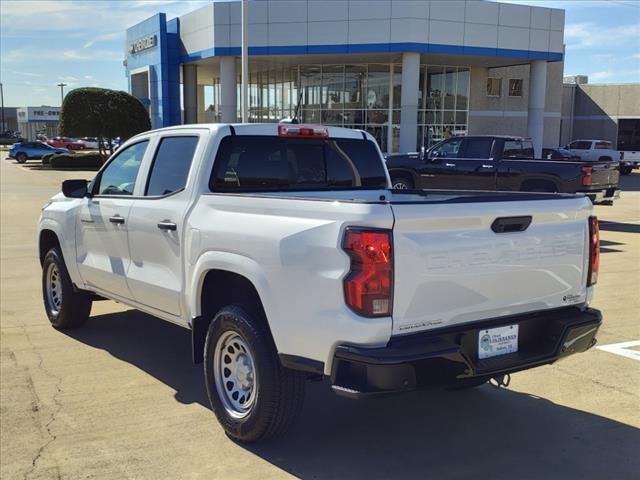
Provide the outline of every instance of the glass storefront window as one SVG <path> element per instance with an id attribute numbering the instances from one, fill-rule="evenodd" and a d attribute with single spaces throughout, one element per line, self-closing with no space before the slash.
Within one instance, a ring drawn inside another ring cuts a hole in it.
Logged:
<path id="1" fill-rule="evenodd" d="M 417 148 L 428 147 L 445 138 L 458 135 L 465 135 L 467 131 L 469 84 L 469 69 L 465 67 L 456 67 L 427 65 L 422 67 L 423 71 L 421 77 L 423 84 L 422 88 L 426 93 L 421 102 L 418 123 L 418 143 Z"/>
<path id="2" fill-rule="evenodd" d="M 469 68 L 458 68 L 457 79 L 456 98 L 456 108 L 459 110 L 468 110 L 469 81 Z"/>
<path id="3" fill-rule="evenodd" d="M 326 124 L 366 130 L 375 137 L 383 151 L 398 151 L 399 146 L 402 64 L 394 64 L 392 73 L 390 63 L 372 64 L 308 64 L 275 66 L 250 73 L 249 84 L 249 122 L 274 122 L 294 116 L 299 102 L 298 118 L 301 122 Z M 421 65 L 419 84 L 418 111 L 418 149 L 423 145 L 427 147 L 448 136 L 466 134 L 468 124 L 469 68 L 437 65 Z M 220 93 L 219 78 L 213 81 L 213 109 L 219 113 Z"/>
<path id="4" fill-rule="evenodd" d="M 387 109 L 389 105 L 389 64 L 369 64 L 366 91 L 366 107 L 369 109 Z"/>
<path id="5" fill-rule="evenodd" d="M 365 84 L 367 72 L 366 65 L 345 65 L 345 72 L 344 90 L 345 94 L 345 110 L 350 109 L 363 109 L 365 105 L 364 100 Z"/>

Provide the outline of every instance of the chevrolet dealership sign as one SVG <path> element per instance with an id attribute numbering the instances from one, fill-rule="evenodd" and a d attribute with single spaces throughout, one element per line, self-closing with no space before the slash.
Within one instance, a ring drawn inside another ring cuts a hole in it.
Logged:
<path id="1" fill-rule="evenodd" d="M 155 34 L 154 35 L 150 35 L 142 38 L 130 44 L 128 49 L 130 54 L 135 54 L 152 48 L 157 45 L 157 38 Z"/>

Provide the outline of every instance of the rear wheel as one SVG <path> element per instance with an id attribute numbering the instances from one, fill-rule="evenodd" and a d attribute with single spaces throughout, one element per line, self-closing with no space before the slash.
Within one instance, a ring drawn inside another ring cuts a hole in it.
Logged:
<path id="1" fill-rule="evenodd" d="M 397 190 L 410 190 L 414 188 L 413 181 L 405 176 L 399 176 L 392 178 L 392 189 Z"/>
<path id="2" fill-rule="evenodd" d="M 23 164 L 27 161 L 27 157 L 28 158 L 26 154 L 22 152 L 21 152 L 16 155 L 16 161 L 21 164 Z"/>
<path id="3" fill-rule="evenodd" d="M 306 380 L 304 374 L 284 368 L 280 363 L 271 337 L 264 324 L 238 306 L 226 306 L 219 311 L 209 326 L 205 344 L 205 380 L 210 403 L 220 423 L 229 436 L 239 441 L 249 443 L 282 435 L 293 425 L 302 408 Z"/>
<path id="4" fill-rule="evenodd" d="M 42 278 L 42 287 L 43 299 L 47 316 L 54 327 L 60 329 L 72 328 L 80 326 L 86 322 L 89 316 L 92 304 L 89 294 L 75 290 L 65 265 L 61 252 L 58 248 L 52 248 L 46 255 L 43 263 Z"/>
<path id="5" fill-rule="evenodd" d="M 620 173 L 623 175 L 628 175 L 632 173 L 632 167 L 630 166 L 621 166 L 620 169 Z"/>

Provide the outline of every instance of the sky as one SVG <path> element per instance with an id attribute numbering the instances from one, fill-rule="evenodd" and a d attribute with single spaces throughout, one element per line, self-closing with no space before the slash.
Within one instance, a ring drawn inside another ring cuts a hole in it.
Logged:
<path id="1" fill-rule="evenodd" d="M 46 1 L 24 0 L 0 0 L 0 80 L 3 85 L 5 106 L 19 106 L 60 105 L 60 89 L 56 84 L 62 82 L 67 84 L 66 91 L 87 85 L 122 90 L 127 90 L 127 82 L 123 65 L 126 29 L 160 11 L 165 12 L 168 19 L 187 13 L 210 2 L 206 0 L 181 1 L 169 0 L 54 0 Z M 588 74 L 590 83 L 617 83 L 640 82 L 640 0 L 502 0 L 507 2 L 566 9 L 565 42 L 566 46 L 565 75 Z"/>

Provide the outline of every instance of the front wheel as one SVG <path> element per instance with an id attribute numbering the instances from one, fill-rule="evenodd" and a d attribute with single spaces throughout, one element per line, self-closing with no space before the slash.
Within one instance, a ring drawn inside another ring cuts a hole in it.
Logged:
<path id="1" fill-rule="evenodd" d="M 293 425 L 301 410 L 304 398 L 305 384 L 304 374 L 284 368 L 280 363 L 272 340 L 265 327 L 243 309 L 237 306 L 227 306 L 219 311 L 209 326 L 205 343 L 204 370 L 207 391 L 211 405 L 221 425 L 229 436 L 241 442 L 249 443 L 282 435 Z"/>
<path id="2" fill-rule="evenodd" d="M 405 177 L 395 177 L 397 178 L 392 178 L 392 189 L 397 190 L 410 190 L 414 188 L 413 182 L 409 179 Z"/>
<path id="3" fill-rule="evenodd" d="M 630 166 L 624 166 L 620 167 L 620 173 L 623 175 L 628 175 L 632 173 L 632 167 Z"/>
<path id="4" fill-rule="evenodd" d="M 92 304 L 91 297 L 86 293 L 75 290 L 67 270 L 61 253 L 58 248 L 52 248 L 46 255 L 43 263 L 42 276 L 42 287 L 43 299 L 46 313 L 52 325 L 58 329 L 62 329 L 78 327 L 85 323 L 89 316 Z"/>
<path id="5" fill-rule="evenodd" d="M 16 161 L 21 164 L 24 164 L 27 160 L 27 156 L 26 154 L 21 152 L 16 155 Z"/>

